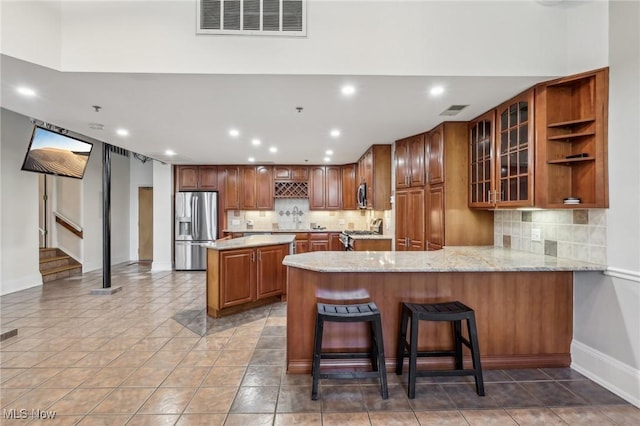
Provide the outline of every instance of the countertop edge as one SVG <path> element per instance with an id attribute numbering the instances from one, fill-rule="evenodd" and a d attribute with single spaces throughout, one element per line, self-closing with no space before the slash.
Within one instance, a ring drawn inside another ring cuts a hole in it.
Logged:
<path id="1" fill-rule="evenodd" d="M 295 239 L 295 235 L 281 234 L 283 235 L 257 235 L 232 239 L 210 244 L 204 244 L 202 245 L 208 249 L 220 251 L 256 247 L 293 243 Z"/>

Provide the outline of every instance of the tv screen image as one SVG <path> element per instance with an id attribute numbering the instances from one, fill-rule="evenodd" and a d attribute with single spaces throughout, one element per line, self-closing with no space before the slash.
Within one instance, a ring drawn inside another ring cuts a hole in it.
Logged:
<path id="1" fill-rule="evenodd" d="M 83 177 L 93 144 L 37 126 L 35 125 L 28 150 L 21 170 L 57 175 L 81 179 Z"/>

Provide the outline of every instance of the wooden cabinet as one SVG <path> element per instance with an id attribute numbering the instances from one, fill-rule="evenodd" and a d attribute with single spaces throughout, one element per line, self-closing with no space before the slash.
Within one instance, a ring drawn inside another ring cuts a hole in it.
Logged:
<path id="1" fill-rule="evenodd" d="M 309 234 L 309 251 L 313 252 L 314 251 L 329 251 L 330 247 L 329 234 L 327 233 L 320 233 L 314 232 Z"/>
<path id="2" fill-rule="evenodd" d="M 241 184 L 240 177 L 240 168 L 237 166 L 220 166 L 221 174 L 223 182 L 223 193 L 222 195 L 224 210 L 240 210 L 240 188 Z"/>
<path id="3" fill-rule="evenodd" d="M 391 251 L 391 239 L 354 239 L 353 244 L 353 251 Z"/>
<path id="4" fill-rule="evenodd" d="M 218 190 L 218 166 L 200 166 L 186 165 L 184 166 L 176 166 L 176 186 L 178 191 L 214 191 Z"/>
<path id="5" fill-rule="evenodd" d="M 356 210 L 357 208 L 356 196 L 357 186 L 357 166 L 354 162 L 353 164 L 349 164 L 341 166 L 341 176 L 342 180 L 341 191 L 341 205 L 343 210 Z"/>
<path id="6" fill-rule="evenodd" d="M 396 188 L 399 189 L 424 186 L 425 182 L 425 134 L 420 134 L 414 136 L 396 141 L 395 147 L 396 181 Z"/>
<path id="7" fill-rule="evenodd" d="M 537 149 L 536 154 L 536 206 L 547 208 L 608 208 L 607 136 L 608 102 L 608 69 L 601 69 L 543 83 L 536 88 Z M 565 204 L 564 200 L 570 197 L 580 199 L 580 204 Z"/>
<path id="8" fill-rule="evenodd" d="M 309 234 L 307 233 L 295 233 L 295 252 L 296 254 L 305 253 L 309 252 Z"/>
<path id="9" fill-rule="evenodd" d="M 391 180 L 391 145 L 372 145 L 359 160 L 358 165 L 358 172 L 360 176 L 360 182 L 366 183 L 367 187 L 367 209 L 382 210 L 390 210 Z"/>
<path id="10" fill-rule="evenodd" d="M 276 181 L 307 181 L 309 178 L 309 168 L 306 166 L 274 166 L 274 176 Z"/>
<path id="11" fill-rule="evenodd" d="M 286 269 L 282 263 L 283 259 L 289 252 L 289 244 L 276 245 L 253 248 L 245 248 L 222 251 L 207 249 L 207 313 L 212 316 L 217 317 L 275 301 L 285 292 L 286 280 Z"/>
<path id="12" fill-rule="evenodd" d="M 311 166 L 309 169 L 310 173 L 309 182 L 309 207 L 313 210 L 336 210 L 340 209 L 342 204 L 341 195 L 342 175 L 340 166 Z"/>
<path id="13" fill-rule="evenodd" d="M 425 219 L 424 212 L 425 204 L 423 188 L 414 188 L 410 189 L 397 190 L 395 195 L 396 213 L 396 251 L 421 251 L 425 250 Z"/>
<path id="14" fill-rule="evenodd" d="M 469 123 L 470 146 L 469 163 L 470 167 L 469 176 L 469 207 L 490 208 L 494 205 L 491 202 L 491 196 L 493 189 L 494 174 L 493 165 L 492 154 L 495 138 L 495 110 L 491 110 Z"/>
<path id="15" fill-rule="evenodd" d="M 443 161 L 444 155 L 443 156 L 444 144 L 444 123 L 443 123 L 428 133 L 427 141 L 428 175 L 428 180 L 429 185 L 444 184 L 444 165 Z"/>
<path id="16" fill-rule="evenodd" d="M 242 187 L 241 208 L 245 210 L 272 210 L 274 206 L 274 198 L 273 169 L 271 166 L 246 166 L 241 168 L 242 182 Z"/>
<path id="17" fill-rule="evenodd" d="M 340 239 L 340 233 L 330 233 L 329 236 L 329 250 L 332 251 L 344 251 L 345 249 Z"/>
<path id="18" fill-rule="evenodd" d="M 445 210 L 444 195 L 444 185 L 437 185 L 435 186 L 431 186 L 427 194 L 427 198 L 426 202 L 427 208 L 427 232 L 428 250 L 436 250 L 442 248 L 445 244 L 445 221 L 444 214 Z"/>

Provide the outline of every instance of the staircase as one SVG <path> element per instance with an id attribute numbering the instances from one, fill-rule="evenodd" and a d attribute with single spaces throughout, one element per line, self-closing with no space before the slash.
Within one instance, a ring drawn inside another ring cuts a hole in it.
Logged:
<path id="1" fill-rule="evenodd" d="M 40 248 L 40 272 L 42 276 L 43 284 L 60 279 L 83 274 L 82 273 L 82 265 L 58 248 Z"/>

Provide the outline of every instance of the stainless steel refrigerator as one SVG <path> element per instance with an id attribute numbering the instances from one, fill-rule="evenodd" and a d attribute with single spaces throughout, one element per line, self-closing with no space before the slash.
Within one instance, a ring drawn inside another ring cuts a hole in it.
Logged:
<path id="1" fill-rule="evenodd" d="M 206 248 L 202 245 L 215 241 L 217 237 L 218 201 L 217 192 L 177 192 L 175 199 L 175 270 L 206 270 Z"/>

